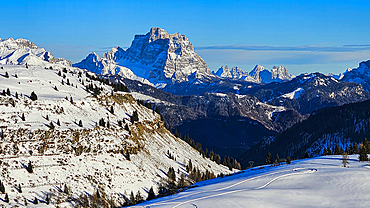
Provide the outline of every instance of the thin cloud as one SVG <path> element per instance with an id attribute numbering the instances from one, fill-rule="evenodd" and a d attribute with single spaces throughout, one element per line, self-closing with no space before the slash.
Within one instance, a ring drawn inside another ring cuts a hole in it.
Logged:
<path id="1" fill-rule="evenodd" d="M 359 51 L 370 50 L 370 45 L 347 45 L 340 47 L 330 47 L 308 46 L 264 46 L 242 45 L 226 45 L 224 46 L 211 46 L 197 47 L 194 49 L 199 50 L 234 50 L 255 51 L 300 51 L 321 52 L 354 52 Z"/>

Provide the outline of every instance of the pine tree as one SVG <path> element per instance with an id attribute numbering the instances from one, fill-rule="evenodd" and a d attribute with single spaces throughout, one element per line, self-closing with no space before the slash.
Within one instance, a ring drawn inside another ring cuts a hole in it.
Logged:
<path id="1" fill-rule="evenodd" d="M 276 156 L 276 163 L 279 164 L 281 163 L 278 153 Z"/>
<path id="2" fill-rule="evenodd" d="M 27 200 L 28 199 L 24 198 L 24 205 L 27 206 L 28 204 Z"/>
<path id="3" fill-rule="evenodd" d="M 353 154 L 359 154 L 359 152 L 358 145 L 355 141 L 352 147 L 353 148 L 352 152 L 353 150 Z"/>
<path id="4" fill-rule="evenodd" d="M 26 169 L 29 173 L 33 173 L 33 166 L 30 160 L 27 167 L 26 165 Z"/>
<path id="5" fill-rule="evenodd" d="M 108 119 L 107 124 L 107 128 L 110 128 L 110 123 Z"/>
<path id="6" fill-rule="evenodd" d="M 58 118 L 57 123 L 57 125 L 60 126 L 60 122 Z"/>
<path id="7" fill-rule="evenodd" d="M 187 172 L 189 172 L 192 171 L 193 167 L 191 159 L 189 159 L 188 165 L 188 169 L 191 170 Z"/>
<path id="8" fill-rule="evenodd" d="M 154 199 L 155 198 L 155 194 L 153 188 L 154 187 L 151 187 L 148 193 L 148 196 L 146 200 L 148 201 Z"/>
<path id="9" fill-rule="evenodd" d="M 327 155 L 332 155 L 333 154 L 331 148 L 329 147 L 327 147 Z"/>
<path id="10" fill-rule="evenodd" d="M 305 158 L 309 158 L 310 157 L 307 151 L 306 150 L 304 157 Z"/>
<path id="11" fill-rule="evenodd" d="M 18 93 L 16 91 L 15 96 L 15 98 L 18 99 Z"/>
<path id="12" fill-rule="evenodd" d="M 118 126 L 121 127 L 122 127 L 122 121 L 120 120 L 118 120 Z"/>
<path id="13" fill-rule="evenodd" d="M 35 92 L 33 92 L 35 91 L 31 92 L 30 99 L 33 101 L 37 100 L 38 98 Z"/>
<path id="14" fill-rule="evenodd" d="M 38 204 L 38 199 L 35 197 L 33 202 L 34 204 Z"/>
<path id="15" fill-rule="evenodd" d="M 5 188 L 4 184 L 0 181 L 0 191 L 3 195 L 5 192 Z"/>
<path id="16" fill-rule="evenodd" d="M 125 126 L 125 130 L 128 131 L 130 131 L 127 123 Z"/>
<path id="17" fill-rule="evenodd" d="M 47 194 L 45 201 L 47 205 L 50 204 L 50 196 L 51 195 Z"/>
<path id="18" fill-rule="evenodd" d="M 110 111 L 111 114 L 114 114 L 114 110 L 113 106 L 111 106 Z"/>
<path id="19" fill-rule="evenodd" d="M 55 85 L 54 90 L 58 91 L 57 85 L 56 87 Z"/>
<path id="20" fill-rule="evenodd" d="M 22 121 L 25 121 L 25 116 L 23 112 L 21 117 Z"/>
<path id="21" fill-rule="evenodd" d="M 103 118 L 102 117 L 99 121 L 99 126 L 105 127 L 105 122 Z"/>
<path id="22" fill-rule="evenodd" d="M 4 139 L 5 136 L 3 130 L 1 130 L 1 139 Z"/>
<path id="23" fill-rule="evenodd" d="M 47 120 L 49 120 L 49 116 L 47 114 L 45 118 Z"/>
<path id="24" fill-rule="evenodd" d="M 337 144 L 336 144 L 334 152 L 334 155 L 339 155 L 340 153 L 339 145 Z"/>
<path id="25" fill-rule="evenodd" d="M 6 193 L 4 201 L 7 203 L 9 203 L 9 198 L 7 193 Z"/>
<path id="26" fill-rule="evenodd" d="M 129 203 L 131 205 L 135 205 L 136 204 L 135 197 L 133 191 L 131 191 Z"/>
<path id="27" fill-rule="evenodd" d="M 370 145 L 367 139 L 365 138 L 364 137 L 363 143 L 362 143 L 365 150 L 367 154 L 370 154 Z"/>
<path id="28" fill-rule="evenodd" d="M 17 190 L 18 188 L 18 192 L 21 193 L 22 193 L 22 189 L 21 184 L 19 184 Z"/>
<path id="29" fill-rule="evenodd" d="M 138 114 L 139 113 L 135 110 L 132 115 L 131 118 L 131 123 L 134 123 L 135 121 L 139 121 Z"/>
<path id="30" fill-rule="evenodd" d="M 67 77 L 67 81 L 66 84 L 69 85 L 70 85 L 69 79 Z"/>
<path id="31" fill-rule="evenodd" d="M 9 76 L 8 72 L 5 72 L 5 78 L 9 78 Z"/>
<path id="32" fill-rule="evenodd" d="M 74 104 L 73 99 L 71 96 L 70 99 L 71 104 Z"/>
<path id="33" fill-rule="evenodd" d="M 6 93 L 9 97 L 11 95 L 10 90 L 8 87 Z"/>
<path id="34" fill-rule="evenodd" d="M 286 160 L 286 164 L 291 164 L 291 160 L 289 156 L 287 156 Z"/>
<path id="35" fill-rule="evenodd" d="M 350 155 L 355 154 L 353 152 L 353 148 L 352 143 L 350 143 L 347 149 L 347 153 Z"/>
<path id="36" fill-rule="evenodd" d="M 80 126 L 78 127 L 83 127 L 82 120 L 80 120 L 78 125 Z"/>
<path id="37" fill-rule="evenodd" d="M 58 73 L 58 76 L 61 76 L 62 75 L 60 70 Z"/>
<path id="38" fill-rule="evenodd" d="M 143 202 L 144 200 L 140 193 L 140 191 L 138 191 L 135 197 L 135 200 L 137 204 Z"/>
<path id="39" fill-rule="evenodd" d="M 55 127 L 52 121 L 51 121 L 49 125 L 50 128 L 52 129 L 56 128 Z"/>
<path id="40" fill-rule="evenodd" d="M 128 150 L 126 150 L 125 156 L 126 160 L 129 160 L 130 162 L 130 155 Z"/>
<path id="41" fill-rule="evenodd" d="M 64 191 L 63 192 L 68 195 L 69 194 L 69 190 L 66 184 L 64 186 Z"/>
<path id="42" fill-rule="evenodd" d="M 363 146 L 364 145 L 360 145 L 359 152 L 359 161 L 368 161 L 368 156 L 366 150 Z"/>
<path id="43" fill-rule="evenodd" d="M 272 161 L 272 157 L 270 151 L 267 155 L 265 162 L 266 165 L 274 163 Z"/>

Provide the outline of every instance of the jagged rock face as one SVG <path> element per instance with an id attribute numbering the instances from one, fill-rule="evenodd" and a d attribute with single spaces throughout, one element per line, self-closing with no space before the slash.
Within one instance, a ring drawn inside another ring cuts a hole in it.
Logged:
<path id="1" fill-rule="evenodd" d="M 254 95 L 262 101 L 277 106 L 284 106 L 298 110 L 302 114 L 306 114 L 318 109 L 331 106 L 337 106 L 349 103 L 364 101 L 370 98 L 370 94 L 366 91 L 363 88 L 360 84 L 354 83 L 350 83 L 339 81 L 334 78 L 318 73 L 314 73 L 312 74 L 303 74 L 288 82 L 280 83 L 273 83 L 251 89 L 247 89 L 244 93 L 249 93 Z"/>
<path id="2" fill-rule="evenodd" d="M 370 92 L 370 60 L 368 60 L 360 63 L 358 68 L 350 70 L 351 69 L 347 69 L 347 71 L 346 71 L 341 79 L 341 81 L 349 82 L 353 82 L 358 83 L 362 85 L 366 91 Z"/>
<path id="3" fill-rule="evenodd" d="M 0 39 L 0 64 L 19 64 L 40 65 L 47 66 L 49 63 L 58 64 L 66 66 L 71 66 L 71 62 L 63 58 L 56 58 L 50 53 L 52 52 L 47 51 L 43 48 L 39 48 L 32 42 L 28 40 L 20 38 L 15 40 L 12 38 L 3 39 L 5 40 Z"/>
<path id="4" fill-rule="evenodd" d="M 145 35 L 136 35 L 130 47 L 125 51 L 119 47 L 113 48 L 111 52 L 104 54 L 102 59 L 98 59 L 96 60 L 87 58 L 73 65 L 77 67 L 99 72 L 99 71 L 104 74 L 119 74 L 121 69 L 120 67 L 125 67 L 131 69 L 134 74 L 149 80 L 154 84 L 161 83 L 183 82 L 193 78 L 200 79 L 198 78 L 213 76 L 206 63 L 194 50 L 193 46 L 186 36 L 178 33 L 173 34 L 169 34 L 163 29 L 154 27 Z M 101 62 L 102 65 L 90 63 L 92 62 Z"/>
<path id="5" fill-rule="evenodd" d="M 289 74 L 287 70 L 284 66 L 280 66 L 278 67 L 274 66 L 270 71 L 266 69 L 262 66 L 260 65 L 256 65 L 254 69 L 250 72 L 248 73 L 244 71 L 240 68 L 236 66 L 234 67 L 230 70 L 227 66 L 223 67 L 223 66 L 215 73 L 213 73 L 217 76 L 222 78 L 237 79 L 243 80 L 248 82 L 261 83 L 266 83 L 277 82 L 290 81 L 293 77 L 294 79 L 294 75 Z"/>

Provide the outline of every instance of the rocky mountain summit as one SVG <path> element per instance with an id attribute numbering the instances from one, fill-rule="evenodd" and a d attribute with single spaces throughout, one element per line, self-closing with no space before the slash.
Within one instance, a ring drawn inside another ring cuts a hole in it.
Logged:
<path id="1" fill-rule="evenodd" d="M 271 70 L 268 70 L 264 68 L 264 67 L 260 65 L 256 65 L 252 71 L 248 73 L 244 71 L 240 68 L 236 66 L 234 67 L 230 70 L 227 66 L 223 66 L 219 68 L 217 72 L 213 73 L 217 76 L 222 78 L 237 79 L 243 80 L 249 82 L 259 83 L 263 83 L 280 82 L 289 81 L 295 77 L 295 76 L 288 73 L 287 69 L 283 66 L 276 67 L 275 65 Z"/>
<path id="2" fill-rule="evenodd" d="M 94 53 L 90 54 L 87 58 L 78 63 L 74 64 L 73 66 L 85 69 L 101 74 L 118 74 L 126 78 L 131 78 L 135 75 L 147 79 L 152 83 L 158 86 L 165 85 L 169 83 L 189 81 L 191 79 L 205 77 L 213 77 L 212 73 L 205 62 L 194 50 L 193 46 L 186 36 L 178 33 L 172 34 L 168 34 L 164 29 L 153 27 L 146 35 L 135 35 L 131 45 L 127 50 L 117 47 L 106 53 L 100 58 Z"/>
<path id="3" fill-rule="evenodd" d="M 341 79 L 341 81 L 349 82 L 353 82 L 358 83 L 362 85 L 366 91 L 370 92 L 370 60 L 366 61 L 364 61 L 360 63 L 358 68 L 352 69 L 346 71 Z"/>
<path id="4" fill-rule="evenodd" d="M 52 55 L 50 51 L 46 51 L 44 48 L 40 48 L 30 41 L 22 38 L 17 39 L 9 38 L 2 40 L 0 37 L 0 64 L 16 64 L 14 65 L 20 64 L 24 65 L 27 64 L 29 65 L 48 66 L 51 64 L 56 64 L 68 66 L 71 66 L 71 62 L 63 58 L 56 58 Z"/>

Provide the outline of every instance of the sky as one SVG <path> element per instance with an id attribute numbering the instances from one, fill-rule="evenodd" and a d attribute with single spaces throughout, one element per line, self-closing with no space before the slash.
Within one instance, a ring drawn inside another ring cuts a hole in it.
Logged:
<path id="1" fill-rule="evenodd" d="M 165 29 L 169 33 L 177 32 L 186 35 L 192 43 L 197 53 L 205 60 L 212 72 L 224 65 L 241 67 L 245 71 L 251 71 L 257 63 L 270 70 L 274 66 L 286 66 L 289 72 L 296 75 L 307 72 L 340 73 L 349 68 L 356 68 L 359 62 L 370 59 L 370 1 L 340 1 L 336 0 L 322 1 L 227 1 L 217 0 L 179 1 L 149 1 L 79 0 L 46 0 L 40 1 L 13 0 L 1 2 L 0 13 L 0 38 L 24 38 L 29 40 L 51 52 L 56 57 L 63 57 L 70 60 L 74 63 L 84 59 L 90 52 L 96 52 L 101 55 L 117 45 L 123 48 L 129 47 L 135 34 L 145 34 L 153 27 L 159 27 Z"/>

